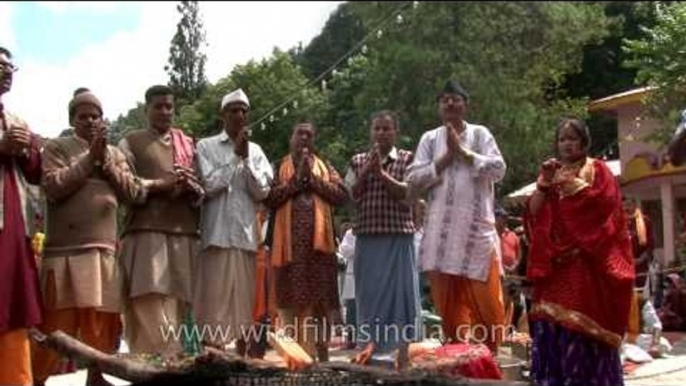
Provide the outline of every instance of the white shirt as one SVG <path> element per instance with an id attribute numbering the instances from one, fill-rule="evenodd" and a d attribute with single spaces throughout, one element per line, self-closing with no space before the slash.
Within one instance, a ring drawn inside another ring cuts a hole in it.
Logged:
<path id="1" fill-rule="evenodd" d="M 347 230 L 338 248 L 338 253 L 346 260 L 346 269 L 345 276 L 341 298 L 344 300 L 355 299 L 354 266 L 354 257 L 356 238 L 351 229 Z"/>
<path id="2" fill-rule="evenodd" d="M 420 266 L 423 271 L 435 270 L 486 282 L 494 252 L 500 262 L 500 245 L 495 225 L 494 208 L 494 182 L 500 181 L 505 174 L 506 166 L 494 138 L 486 127 L 465 122 L 466 129 L 460 134 L 461 147 L 473 153 L 474 157 L 472 166 L 461 159 L 454 162 L 443 171 L 441 175 L 437 175 L 436 161 L 447 152 L 447 128 L 443 126 L 427 132 L 422 136 L 407 178 L 412 191 L 429 189 L 427 217 L 419 254 Z"/>
<path id="3" fill-rule="evenodd" d="M 203 206 L 201 216 L 201 239 L 203 248 L 214 246 L 222 248 L 235 248 L 248 251 L 256 251 L 258 233 L 256 216 L 257 204 L 268 195 L 270 184 L 273 178 L 273 170 L 260 146 L 249 141 L 248 157 L 242 160 L 234 153 L 234 143 L 223 130 L 220 134 L 199 141 L 197 147 L 199 172 L 206 192 L 206 200 Z"/>

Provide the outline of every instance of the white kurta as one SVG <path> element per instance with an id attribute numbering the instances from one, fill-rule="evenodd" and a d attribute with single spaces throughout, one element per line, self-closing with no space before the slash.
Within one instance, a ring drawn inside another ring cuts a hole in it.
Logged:
<path id="1" fill-rule="evenodd" d="M 235 155 L 233 142 L 223 130 L 219 135 L 200 140 L 197 145 L 199 169 L 206 194 L 206 200 L 203 206 L 201 220 L 201 238 L 203 247 L 235 248 L 246 251 L 255 252 L 257 248 L 257 204 L 267 196 L 273 176 L 272 169 L 260 146 L 254 143 L 249 142 L 249 157 L 243 161 Z"/>
<path id="2" fill-rule="evenodd" d="M 466 128 L 460 135 L 462 147 L 474 153 L 474 163 L 470 165 L 461 159 L 452 163 L 438 176 L 436 172 L 436 161 L 447 152 L 447 128 L 443 126 L 427 132 L 421 138 L 413 163 L 409 168 L 408 181 L 413 191 L 428 189 L 429 196 L 427 216 L 419 254 L 420 266 L 423 271 L 435 271 L 467 277 L 475 280 L 486 281 L 493 255 L 494 248 L 500 262 L 500 250 L 494 215 L 494 183 L 500 181 L 505 174 L 506 166 L 493 136 L 486 127 L 465 122 Z"/>
<path id="3" fill-rule="evenodd" d="M 354 255 L 356 238 L 351 229 L 346 231 L 346 232 L 338 248 L 338 253 L 343 257 L 346 262 L 346 270 L 341 298 L 344 300 L 348 300 L 355 299 L 354 261 Z"/>

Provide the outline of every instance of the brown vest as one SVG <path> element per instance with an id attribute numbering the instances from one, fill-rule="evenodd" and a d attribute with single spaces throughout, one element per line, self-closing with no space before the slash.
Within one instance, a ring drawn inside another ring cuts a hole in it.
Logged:
<path id="1" fill-rule="evenodd" d="M 142 230 L 169 233 L 193 235 L 198 235 L 199 210 L 191 205 L 190 198 L 184 194 L 176 198 L 172 198 L 165 195 L 159 195 L 149 196 L 146 202 L 142 205 L 133 204 L 130 208 L 127 217 L 125 233 Z M 167 174 L 173 173 L 173 150 L 171 146 L 167 146 L 160 141 L 157 134 L 148 129 L 144 129 L 131 132 L 125 137 L 135 160 L 134 168 L 138 177 L 145 179 L 158 179 L 163 177 Z"/>
<path id="2" fill-rule="evenodd" d="M 80 249 L 86 247 L 115 247 L 117 238 L 116 227 L 118 202 L 115 191 L 103 175 L 95 170 L 86 180 L 84 184 L 67 197 L 57 202 L 47 202 L 46 256 L 52 250 Z M 67 164 L 72 164 L 89 151 L 88 146 L 77 140 L 74 136 L 52 139 L 45 151 L 55 151 L 65 158 Z M 120 157 L 124 157 L 116 148 L 110 147 L 111 154 Z"/>

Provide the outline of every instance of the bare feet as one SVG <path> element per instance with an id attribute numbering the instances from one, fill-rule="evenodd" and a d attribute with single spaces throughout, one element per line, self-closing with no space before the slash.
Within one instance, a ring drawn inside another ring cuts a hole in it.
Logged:
<path id="1" fill-rule="evenodd" d="M 363 365 L 365 365 L 369 363 L 372 357 L 375 347 L 374 343 L 369 343 L 365 348 L 365 349 L 355 356 L 351 361 L 351 363 Z"/>
<path id="2" fill-rule="evenodd" d="M 406 369 L 409 365 L 409 344 L 401 344 L 398 350 L 398 354 L 395 365 L 397 371 L 402 371 Z"/>

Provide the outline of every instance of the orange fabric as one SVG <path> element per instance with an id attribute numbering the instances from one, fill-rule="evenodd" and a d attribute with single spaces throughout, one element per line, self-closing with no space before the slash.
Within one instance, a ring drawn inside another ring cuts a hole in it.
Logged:
<path id="1" fill-rule="evenodd" d="M 267 304 L 266 294 L 267 290 L 265 282 L 267 278 L 267 269 L 265 251 L 263 246 L 259 246 L 256 255 L 255 289 L 255 300 L 252 317 L 254 322 L 259 322 L 266 313 L 268 305 Z"/>
<path id="2" fill-rule="evenodd" d="M 37 329 L 46 334 L 60 330 L 105 353 L 115 353 L 117 342 L 122 330 L 120 314 L 114 313 L 100 312 L 93 308 L 81 308 L 55 309 L 56 295 L 54 279 L 50 274 L 47 279 L 45 299 L 45 306 L 44 321 Z M 59 372 L 61 356 L 52 350 L 42 348 L 36 344 L 31 343 L 33 372 L 36 382 L 43 382 L 50 376 Z"/>
<path id="3" fill-rule="evenodd" d="M 646 225 L 643 216 L 642 212 L 637 207 L 633 216 L 636 220 L 636 231 L 638 240 L 640 246 L 646 246 L 648 241 L 647 234 Z M 634 256 L 637 258 L 640 256 Z"/>
<path id="4" fill-rule="evenodd" d="M 116 350 L 117 340 L 121 332 L 120 314 L 99 312 L 92 308 L 82 309 L 66 309 L 46 312 L 44 323 L 38 328 L 44 333 L 48 334 L 56 330 L 60 330 L 103 352 L 113 354 Z M 33 373 L 37 382 L 43 382 L 51 375 L 59 373 L 61 358 L 59 354 L 52 350 L 42 348 L 32 343 L 32 351 Z"/>
<path id="5" fill-rule="evenodd" d="M 29 339 L 27 329 L 15 329 L 0 333 L 0 385 L 33 385 L 31 369 L 31 356 Z"/>
<path id="6" fill-rule="evenodd" d="M 634 295 L 632 299 L 631 307 L 629 315 L 629 319 L 627 329 L 627 341 L 630 343 L 636 343 L 637 338 L 640 333 L 640 293 L 634 291 Z"/>
<path id="7" fill-rule="evenodd" d="M 504 311 L 499 266 L 494 256 L 487 281 L 483 282 L 456 275 L 447 274 L 436 271 L 429 271 L 429 277 L 432 297 L 437 310 L 442 319 L 442 327 L 445 338 L 454 341 L 466 342 L 470 337 L 470 326 L 474 338 L 485 343 L 494 353 L 502 341 L 504 330 Z"/>
<path id="8" fill-rule="evenodd" d="M 277 315 L 275 296 L 273 288 L 273 271 L 270 265 L 268 251 L 261 242 L 256 254 L 256 272 L 255 279 L 256 283 L 255 298 L 255 304 L 253 310 L 253 320 L 256 322 L 261 322 L 264 316 L 268 316 L 273 323 Z M 266 220 L 266 215 L 264 211 L 259 211 L 257 218 L 258 229 L 262 229 L 263 225 Z"/>
<path id="9" fill-rule="evenodd" d="M 291 200 L 288 200 L 276 213 L 273 241 L 272 258 L 274 266 L 279 267 L 289 264 L 292 260 L 292 243 L 291 236 L 292 226 L 291 213 L 292 211 Z M 314 250 L 327 254 L 331 254 L 335 252 L 330 205 L 316 194 L 314 196 L 315 215 L 314 238 Z M 279 172 L 279 180 L 285 182 L 290 180 L 295 174 L 295 169 L 291 154 L 284 159 L 281 165 Z M 314 155 L 314 163 L 312 171 L 313 175 L 325 181 L 329 182 L 329 175 L 327 166 L 322 160 Z"/>
<path id="10" fill-rule="evenodd" d="M 280 327 L 284 333 L 292 338 L 312 357 L 317 357 L 319 347 L 327 347 L 330 342 L 332 330 L 331 317 L 331 311 L 319 305 L 295 309 L 280 309 L 279 314 L 281 325 Z"/>

